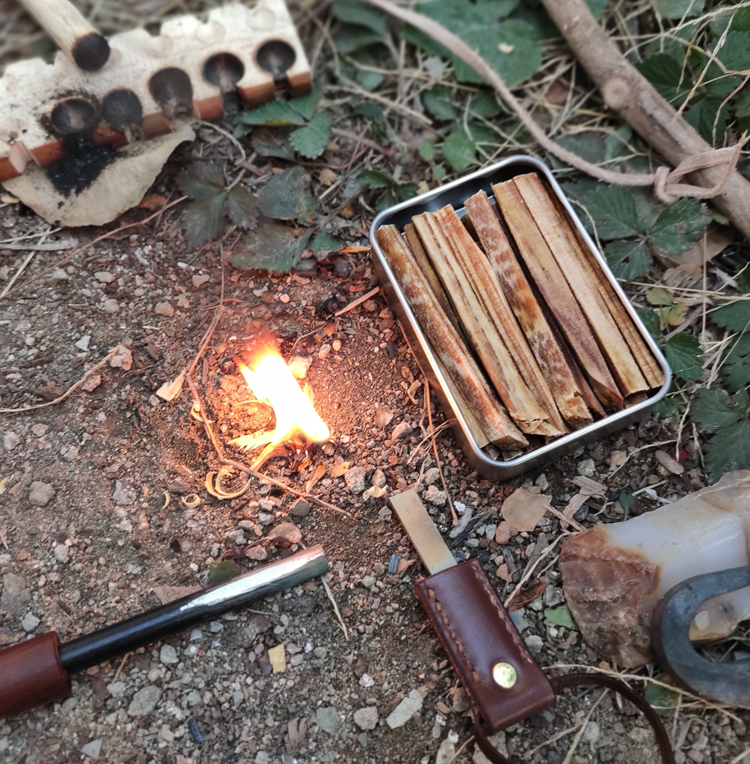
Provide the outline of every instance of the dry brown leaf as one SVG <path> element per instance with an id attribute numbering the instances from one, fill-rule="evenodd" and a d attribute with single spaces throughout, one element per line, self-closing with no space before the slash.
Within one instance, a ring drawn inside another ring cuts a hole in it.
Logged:
<path id="1" fill-rule="evenodd" d="M 550 506 L 550 501 L 549 497 L 534 492 L 526 488 L 519 488 L 506 499 L 502 506 L 501 512 L 504 519 L 514 528 L 519 531 L 533 531 Z"/>
<path id="2" fill-rule="evenodd" d="M 547 584 L 543 581 L 535 581 L 519 592 L 510 603 L 508 607 L 509 611 L 519 610 L 532 602 L 542 595 Z"/>
<path id="3" fill-rule="evenodd" d="M 325 475 L 326 470 L 325 465 L 319 464 L 316 469 L 312 477 L 308 481 L 305 487 L 305 492 L 310 493 L 313 488 L 318 481 Z"/>
<path id="4" fill-rule="evenodd" d="M 146 141 L 133 143 L 117 151 L 116 159 L 105 168 L 94 182 L 79 194 L 63 195 L 56 190 L 42 168 L 30 164 L 22 175 L 3 181 L 4 187 L 48 222 L 59 226 L 72 227 L 106 224 L 140 202 L 144 194 L 153 183 L 170 155 L 180 143 L 193 140 L 196 136 L 190 127 L 184 127 L 179 130 Z"/>
<path id="5" fill-rule="evenodd" d="M 336 478 L 344 475 L 348 470 L 350 465 L 350 461 L 344 461 L 334 465 L 331 469 L 330 474 L 332 478 Z"/>
<path id="6" fill-rule="evenodd" d="M 572 482 L 581 489 L 579 492 L 587 496 L 598 497 L 605 497 L 607 490 L 606 486 L 599 482 L 584 476 L 576 476 Z"/>
<path id="7" fill-rule="evenodd" d="M 177 377 L 170 381 L 166 382 L 156 391 L 156 395 L 166 401 L 171 401 L 178 396 L 182 388 L 185 376 L 186 370 L 183 370 Z"/>
<path id="8" fill-rule="evenodd" d="M 694 242 L 688 250 L 678 255 L 671 255 L 654 248 L 654 252 L 658 259 L 669 266 L 687 265 L 692 264 L 702 266 L 705 256 L 705 261 L 709 261 L 722 252 L 734 239 L 734 230 L 729 226 L 710 225 L 706 231 L 706 235 Z"/>
<path id="9" fill-rule="evenodd" d="M 390 407 L 386 405 L 379 406 L 375 413 L 374 421 L 377 427 L 384 428 L 391 422 L 394 417 L 394 413 Z"/>
<path id="10" fill-rule="evenodd" d="M 271 664 L 274 673 L 284 672 L 286 669 L 286 660 L 284 647 L 284 643 L 282 643 L 268 650 L 268 658 Z"/>
<path id="11" fill-rule="evenodd" d="M 685 470 L 683 465 L 677 461 L 667 453 L 661 450 L 657 450 L 654 454 L 655 458 L 663 467 L 671 473 L 677 475 L 683 474 Z"/>

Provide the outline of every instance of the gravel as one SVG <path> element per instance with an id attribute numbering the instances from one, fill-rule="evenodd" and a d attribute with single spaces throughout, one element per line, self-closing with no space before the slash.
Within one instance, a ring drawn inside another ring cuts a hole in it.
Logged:
<path id="1" fill-rule="evenodd" d="M 40 623 L 40 619 L 36 616 L 31 613 L 29 613 L 22 619 L 21 624 L 24 630 L 29 633 L 34 631 L 38 627 Z"/>
<path id="2" fill-rule="evenodd" d="M 161 689 L 155 685 L 147 685 L 135 693 L 127 709 L 127 714 L 132 717 L 139 717 L 146 716 L 152 713 L 156 707 L 161 697 L 162 693 Z"/>
<path id="3" fill-rule="evenodd" d="M 33 506 L 44 507 L 50 503 L 54 497 L 56 492 L 54 488 L 51 484 L 39 481 L 33 481 L 30 486 L 29 501 Z"/>

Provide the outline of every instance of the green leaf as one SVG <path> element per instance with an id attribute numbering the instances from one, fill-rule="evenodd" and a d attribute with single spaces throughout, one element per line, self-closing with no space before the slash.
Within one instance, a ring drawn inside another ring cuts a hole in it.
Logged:
<path id="1" fill-rule="evenodd" d="M 636 312 L 646 328 L 654 339 L 658 340 L 660 335 L 661 326 L 659 317 L 655 311 L 651 309 L 636 307 Z"/>
<path id="2" fill-rule="evenodd" d="M 452 90 L 446 86 L 438 85 L 426 91 L 422 95 L 422 101 L 425 108 L 434 116 L 440 120 L 451 120 L 457 117 L 457 113 L 453 103 L 454 98 Z"/>
<path id="3" fill-rule="evenodd" d="M 234 562 L 230 560 L 226 560 L 218 563 L 210 567 L 209 572 L 209 586 L 215 586 L 231 579 L 237 576 L 242 572 L 240 567 Z"/>
<path id="4" fill-rule="evenodd" d="M 653 245 L 667 254 L 675 255 L 684 252 L 696 241 L 702 237 L 710 218 L 701 211 L 700 205 L 695 199 L 683 198 L 670 205 L 659 214 L 654 225 L 649 234 L 649 238 Z"/>
<path id="5" fill-rule="evenodd" d="M 452 0 L 431 0 L 414 6 L 416 10 L 438 21 L 458 36 L 495 68 L 510 87 L 516 85 L 533 74 L 541 64 L 541 55 L 537 42 L 537 29 L 528 22 L 515 19 L 500 22 L 518 5 L 518 0 L 477 0 L 473 2 L 456 2 Z M 432 55 L 439 55 L 452 61 L 457 79 L 461 82 L 481 83 L 482 79 L 474 70 L 427 35 L 414 27 L 406 27 L 402 32 L 403 37 Z"/>
<path id="6" fill-rule="evenodd" d="M 274 99 L 256 108 L 246 111 L 240 112 L 237 117 L 238 122 L 248 125 L 265 125 L 269 126 L 294 125 L 304 125 L 306 120 L 300 112 L 295 109 L 290 102 Z"/>
<path id="7" fill-rule="evenodd" d="M 689 77 L 684 73 L 681 63 L 667 53 L 657 53 L 647 57 L 635 65 L 638 70 L 655 88 L 666 100 L 675 105 L 680 105 L 689 94 L 692 84 Z"/>
<path id="8" fill-rule="evenodd" d="M 236 186 L 227 193 L 227 212 L 232 223 L 237 226 L 246 230 L 252 228 L 257 222 L 257 200 L 246 187 Z"/>
<path id="9" fill-rule="evenodd" d="M 317 204 L 309 189 L 311 180 L 302 167 L 293 167 L 273 176 L 260 192 L 258 198 L 260 210 L 268 217 L 286 220 L 297 219 L 306 223 L 312 223 L 316 218 L 318 211 Z"/>
<path id="10" fill-rule="evenodd" d="M 745 87 L 741 90 L 737 97 L 735 105 L 736 113 L 738 117 L 746 117 L 750 116 L 750 88 Z"/>
<path id="11" fill-rule="evenodd" d="M 442 147 L 443 154 L 446 160 L 456 172 L 461 172 L 476 162 L 476 146 L 474 142 L 457 132 L 452 132 L 445 140 Z"/>
<path id="12" fill-rule="evenodd" d="M 466 136 L 477 144 L 492 144 L 496 142 L 496 136 L 492 129 L 487 125 L 476 120 L 472 120 L 462 127 Z"/>
<path id="13" fill-rule="evenodd" d="M 702 372 L 702 352 L 698 340 L 691 335 L 682 332 L 671 337 L 664 347 L 664 354 L 673 374 L 689 381 L 698 379 Z"/>
<path id="14" fill-rule="evenodd" d="M 673 713 L 677 705 L 679 696 L 677 692 L 661 685 L 649 682 L 644 693 L 644 698 L 652 707 L 658 715 L 668 717 Z M 664 675 L 660 675 L 660 681 L 664 681 Z"/>
<path id="15" fill-rule="evenodd" d="M 750 469 L 750 421 L 740 421 L 735 424 L 723 429 L 714 436 L 708 445 L 706 452 L 706 473 L 711 481 L 715 481 L 728 471 L 740 469 Z"/>
<path id="16" fill-rule="evenodd" d="M 183 214 L 185 225 L 185 236 L 188 246 L 193 248 L 202 246 L 217 237 L 221 229 L 223 220 L 225 197 L 225 193 L 217 193 L 213 195 L 198 199 L 188 204 Z"/>
<path id="17" fill-rule="evenodd" d="M 707 389 L 703 388 L 698 393 L 691 406 L 690 413 L 692 418 L 705 432 L 712 433 L 735 424 L 741 417 L 747 408 L 748 402 L 748 397 L 745 391 L 733 397 L 723 390 L 719 389 Z"/>
<path id="18" fill-rule="evenodd" d="M 341 238 L 328 233 L 324 231 L 320 231 L 315 237 L 311 246 L 312 251 L 317 255 L 324 255 L 333 252 L 338 252 L 343 248 L 345 241 Z"/>
<path id="19" fill-rule="evenodd" d="M 652 0 L 656 11 L 660 16 L 672 19 L 680 19 L 684 16 L 691 17 L 695 16 L 702 12 L 705 5 L 705 0 Z"/>
<path id="20" fill-rule="evenodd" d="M 675 415 L 678 409 L 678 403 L 674 398 L 666 397 L 652 405 L 651 409 L 653 413 L 662 418 L 667 419 Z"/>
<path id="21" fill-rule="evenodd" d="M 736 392 L 740 390 L 750 383 L 750 333 L 742 336 L 731 348 L 725 360 L 723 369 L 725 377 L 725 381 L 728 388 L 731 392 Z"/>
<path id="22" fill-rule="evenodd" d="M 485 118 L 490 118 L 494 117 L 502 111 L 502 107 L 493 91 L 484 90 L 480 90 L 471 100 L 468 107 L 470 112 L 477 116 Z"/>
<path id="23" fill-rule="evenodd" d="M 605 157 L 605 152 L 604 137 L 600 131 L 583 130 L 569 133 L 558 139 L 558 144 L 580 157 L 592 163 L 600 163 L 604 161 Z"/>
<path id="24" fill-rule="evenodd" d="M 355 194 L 359 190 L 369 187 L 375 189 L 384 188 L 388 188 L 394 184 L 393 178 L 385 173 L 372 170 L 367 170 L 362 172 L 354 178 L 348 182 L 345 188 L 345 196 L 349 197 Z"/>
<path id="25" fill-rule="evenodd" d="M 288 102 L 290 106 L 302 116 L 306 120 L 310 120 L 315 110 L 322 95 L 322 90 L 318 87 L 313 87 L 309 92 L 304 95 L 293 98 Z"/>
<path id="26" fill-rule="evenodd" d="M 260 225 L 245 238 L 241 249 L 231 258 L 231 264 L 235 267 L 243 269 L 265 269 L 277 272 L 287 272 L 297 264 L 310 239 L 312 232 L 311 228 L 304 230 L 301 234 L 293 229 L 277 223 L 266 221 Z"/>
<path id="27" fill-rule="evenodd" d="M 192 165 L 179 175 L 177 181 L 181 192 L 192 199 L 200 199 L 217 194 L 224 189 L 225 181 L 221 168 L 215 163 L 205 163 L 199 162 Z"/>
<path id="28" fill-rule="evenodd" d="M 728 74 L 728 72 L 744 72 L 750 68 L 750 36 L 743 31 L 730 31 L 720 48 L 718 47 L 722 40 L 718 39 L 712 49 L 715 53 L 715 60 L 707 59 L 703 79 L 706 89 L 715 95 L 724 98 L 732 94 L 737 87 L 742 84 L 744 77 L 740 74 Z"/>
<path id="29" fill-rule="evenodd" d="M 344 55 L 352 53 L 380 41 L 382 36 L 363 26 L 347 24 L 340 24 L 335 30 L 332 35 L 336 49 L 339 53 Z"/>
<path id="30" fill-rule="evenodd" d="M 750 33 L 750 7 L 740 7 L 735 10 L 730 6 L 725 8 L 726 12 L 715 17 L 710 24 L 712 35 L 716 38 L 720 37 L 726 29 L 731 23 L 731 29 Z"/>
<path id="31" fill-rule="evenodd" d="M 330 138 L 331 118 L 329 114 L 318 114 L 311 120 L 307 126 L 296 130 L 289 136 L 290 142 L 298 152 L 309 159 L 313 159 L 319 156 L 328 144 Z"/>
<path id="32" fill-rule="evenodd" d="M 555 608 L 547 608 L 544 612 L 545 618 L 554 625 L 570 629 L 572 630 L 577 628 L 570 611 L 567 605 L 563 605 Z"/>
<path id="33" fill-rule="evenodd" d="M 285 127 L 258 127 L 253 130 L 251 142 L 254 149 L 259 155 L 266 157 L 276 157 L 292 161 L 295 157 L 295 152 L 288 139 L 289 133 L 289 128 Z"/>
<path id="34" fill-rule="evenodd" d="M 651 287 L 646 292 L 646 298 L 649 304 L 656 306 L 670 306 L 674 304 L 674 297 L 671 291 L 663 287 Z"/>
<path id="35" fill-rule="evenodd" d="M 633 495 L 627 492 L 620 492 L 618 497 L 618 501 L 622 507 L 626 512 L 632 507 L 635 502 Z"/>
<path id="36" fill-rule="evenodd" d="M 652 256 L 647 246 L 641 241 L 625 239 L 610 242 L 604 248 L 604 255 L 615 277 L 621 280 L 630 281 L 645 273 L 650 268 L 652 261 Z"/>
<path id="37" fill-rule="evenodd" d="M 374 33 L 380 36 L 386 35 L 387 27 L 387 20 L 385 14 L 373 6 L 354 0 L 335 0 L 332 7 L 333 15 L 340 21 L 350 24 L 360 25 L 366 27 Z"/>
<path id="38" fill-rule="evenodd" d="M 435 143 L 428 141 L 424 141 L 426 142 L 421 143 L 418 150 L 420 155 L 427 161 L 431 161 L 434 157 L 435 153 Z"/>
<path id="39" fill-rule="evenodd" d="M 746 299 L 724 305 L 710 314 L 712 321 L 721 327 L 733 332 L 744 332 L 750 329 L 750 300 Z"/>
<path id="40" fill-rule="evenodd" d="M 723 137 L 729 115 L 729 108 L 727 104 L 722 105 L 723 99 L 718 96 L 710 96 L 700 100 L 685 113 L 685 120 L 694 127 L 706 141 L 713 144 L 717 143 Z"/>
<path id="41" fill-rule="evenodd" d="M 632 153 L 631 149 L 628 145 L 632 138 L 632 130 L 626 124 L 608 135 L 605 140 L 605 161 L 610 162 L 613 160 L 626 156 Z"/>
<path id="42" fill-rule="evenodd" d="M 635 198 L 630 190 L 616 186 L 602 186 L 589 193 L 584 194 L 582 201 L 595 223 L 599 237 L 606 240 L 632 236 L 641 233 L 641 224 L 637 211 Z"/>

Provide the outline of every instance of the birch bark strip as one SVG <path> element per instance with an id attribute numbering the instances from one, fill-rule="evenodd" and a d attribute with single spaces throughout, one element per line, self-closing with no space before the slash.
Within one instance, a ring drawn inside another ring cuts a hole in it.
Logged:
<path id="1" fill-rule="evenodd" d="M 600 400 L 610 409 L 622 410 L 623 399 L 592 333 L 587 321 L 565 278 L 513 180 L 493 185 L 493 191 L 504 219 L 510 230 L 522 259 L 528 268 L 539 290 L 558 323 Z"/>
<path id="2" fill-rule="evenodd" d="M 459 391 L 474 420 L 482 422 L 482 427 L 492 443 L 503 449 L 517 449 L 527 446 L 528 442 L 512 421 L 491 389 L 469 351 L 441 308 L 425 277 L 417 267 L 406 243 L 394 226 L 383 226 L 377 231 L 378 241 L 416 317 L 428 338 L 436 354 L 447 371 L 455 388 Z"/>
<path id="3" fill-rule="evenodd" d="M 578 303 L 586 316 L 603 352 L 609 361 L 610 370 L 616 379 L 624 398 L 648 390 L 649 386 L 610 312 L 587 271 L 585 258 L 581 257 L 568 220 L 560 217 L 547 187 L 535 172 L 514 177 L 514 183 L 536 223 Z"/>
<path id="4" fill-rule="evenodd" d="M 426 252 L 441 280 L 467 335 L 471 340 L 474 348 L 496 390 L 512 418 L 523 432 L 529 434 L 544 434 L 548 429 L 548 418 L 539 406 L 522 378 L 504 344 L 485 312 L 462 268 L 434 213 L 427 212 L 412 219 Z"/>
<path id="5" fill-rule="evenodd" d="M 492 270 L 514 313 L 544 374 L 562 416 L 576 429 L 591 423 L 593 419 L 584 401 L 572 371 L 541 309 L 503 229 L 499 219 L 485 192 L 481 191 L 465 201 L 468 215 L 491 265 Z"/>
<path id="6" fill-rule="evenodd" d="M 557 406 L 554 397 L 522 330 L 494 274 L 487 257 L 477 245 L 459 218 L 452 206 L 448 205 L 434 213 L 453 250 L 466 278 L 471 285 L 490 322 L 507 349 L 514 364 L 540 407 L 548 417 L 550 426 L 547 431 L 539 433 L 551 437 L 569 431 Z"/>

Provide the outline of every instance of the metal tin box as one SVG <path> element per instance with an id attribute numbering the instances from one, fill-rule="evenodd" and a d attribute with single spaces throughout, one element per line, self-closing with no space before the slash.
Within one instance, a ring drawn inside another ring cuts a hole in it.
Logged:
<path id="1" fill-rule="evenodd" d="M 373 221 L 370 231 L 370 239 L 375 255 L 373 260 L 387 299 L 400 321 L 409 343 L 425 375 L 436 391 L 446 413 L 455 417 L 454 431 L 471 464 L 481 475 L 494 480 L 505 480 L 559 457 L 639 420 L 653 404 L 665 396 L 670 385 L 671 373 L 667 362 L 636 313 L 602 256 L 582 225 L 546 164 L 530 156 L 516 156 L 501 161 L 489 167 L 383 211 Z M 393 224 L 401 231 L 412 217 L 426 211 L 435 211 L 448 204 L 452 205 L 459 215 L 464 215 L 464 200 L 483 189 L 492 199 L 492 185 L 532 171 L 543 177 L 557 196 L 622 302 L 664 373 L 664 382 L 660 389 L 647 399 L 552 441 L 510 460 L 496 459 L 480 448 L 472 435 L 460 410 L 448 387 L 428 341 L 414 315 L 377 241 L 376 232 L 382 225 Z"/>

